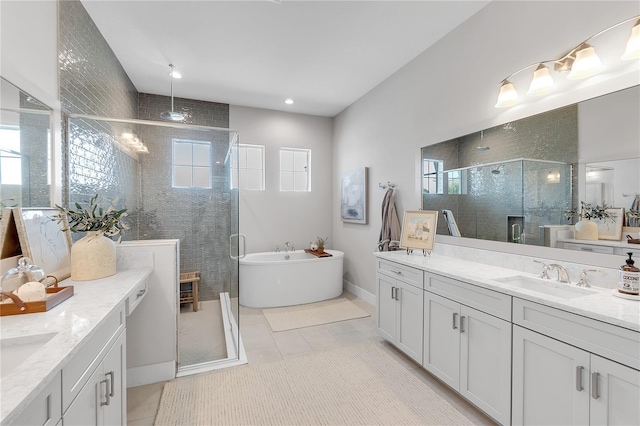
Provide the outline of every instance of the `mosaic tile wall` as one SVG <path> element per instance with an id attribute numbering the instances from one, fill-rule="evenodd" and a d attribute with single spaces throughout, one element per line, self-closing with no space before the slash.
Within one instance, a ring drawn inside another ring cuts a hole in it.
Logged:
<path id="1" fill-rule="evenodd" d="M 21 206 L 30 207 L 50 207 L 50 187 L 48 179 L 49 163 L 48 153 L 49 153 L 48 145 L 50 141 L 50 114 L 25 113 L 20 114 L 20 151 L 22 155 L 22 195 Z M 28 109 L 40 109 L 39 105 L 34 105 L 25 94 L 20 93 L 20 107 Z M 43 174 L 43 170 L 48 171 Z"/>
<path id="2" fill-rule="evenodd" d="M 62 111 L 67 114 L 75 113 L 115 118 L 137 118 L 137 91 L 109 46 L 82 5 L 79 1 L 61 1 L 59 5 L 59 53 L 60 91 Z M 63 151 L 67 156 L 64 162 L 68 167 L 63 175 L 68 181 L 63 186 L 68 192 L 62 196 L 71 203 L 86 203 L 95 193 L 100 193 L 107 199 L 119 198 L 128 209 L 135 209 L 139 204 L 138 162 L 114 146 L 114 140 L 122 131 L 125 126 L 107 122 L 74 120 L 70 123 L 65 119 L 63 126 L 69 133 Z"/>
<path id="3" fill-rule="evenodd" d="M 567 223 L 562 213 L 571 202 L 575 203 L 577 179 L 570 165 L 578 162 L 577 106 L 573 105 L 545 113 L 423 148 L 423 158 L 442 159 L 446 170 L 490 163 L 505 162 L 501 164 L 468 170 L 465 177 L 467 193 L 462 195 L 438 194 L 423 194 L 423 209 L 440 211 L 444 208 L 452 209 L 462 236 L 502 241 L 511 241 L 511 225 L 517 222 L 525 233 L 527 244 L 543 244 L 543 240 L 539 239 L 539 225 Z M 566 162 L 568 166 L 551 166 L 547 164 L 534 162 L 507 162 L 518 158 L 524 158 Z M 448 234 L 446 222 L 440 212 L 437 233 Z M 557 182 L 549 182 L 549 176 L 562 175 Z M 489 150 L 478 150 L 477 147 L 489 147 Z M 499 174 L 490 172 L 495 169 L 500 170 Z"/>

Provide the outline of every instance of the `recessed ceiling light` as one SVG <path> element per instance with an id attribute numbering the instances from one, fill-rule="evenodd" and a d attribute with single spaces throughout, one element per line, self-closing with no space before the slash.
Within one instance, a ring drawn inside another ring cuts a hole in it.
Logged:
<path id="1" fill-rule="evenodd" d="M 293 99 L 289 98 L 285 100 L 285 104 L 292 105 L 290 104 L 294 104 L 294 103 Z"/>

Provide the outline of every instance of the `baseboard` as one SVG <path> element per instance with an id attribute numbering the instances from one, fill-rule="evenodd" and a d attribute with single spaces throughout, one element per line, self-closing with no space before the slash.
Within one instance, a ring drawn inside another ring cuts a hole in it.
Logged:
<path id="1" fill-rule="evenodd" d="M 127 369 L 127 388 L 135 387 L 155 383 L 173 380 L 176 376 L 176 368 L 174 360 L 166 362 L 130 368 Z"/>
<path id="2" fill-rule="evenodd" d="M 362 299 L 368 303 L 374 306 L 376 305 L 376 298 L 375 294 L 373 294 L 363 289 L 348 281 L 343 279 L 343 288 Z"/>

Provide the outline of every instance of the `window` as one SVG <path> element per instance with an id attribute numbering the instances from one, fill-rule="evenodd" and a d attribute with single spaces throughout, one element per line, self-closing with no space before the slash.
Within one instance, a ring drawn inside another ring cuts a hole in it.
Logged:
<path id="1" fill-rule="evenodd" d="M 311 158 L 311 151 L 306 149 L 280 148 L 280 190 L 282 191 L 311 192 L 310 166 Z"/>
<path id="2" fill-rule="evenodd" d="M 448 189 L 447 194 L 462 194 L 462 174 L 460 170 L 455 171 L 451 171 L 447 173 Z"/>
<path id="3" fill-rule="evenodd" d="M 423 159 L 423 193 L 428 194 L 443 194 L 443 160 Z"/>
<path id="4" fill-rule="evenodd" d="M 231 188 L 262 191 L 265 190 L 265 173 L 264 160 L 265 147 L 261 145 L 240 144 L 232 149 L 232 155 L 231 182 Z"/>
<path id="5" fill-rule="evenodd" d="M 211 144 L 208 142 L 203 142 L 173 139 L 173 181 L 172 186 L 175 188 L 212 188 L 211 167 Z"/>
<path id="6" fill-rule="evenodd" d="M 4 185 L 22 185 L 22 163 L 20 149 L 20 129 L 16 126 L 0 126 L 0 182 Z"/>

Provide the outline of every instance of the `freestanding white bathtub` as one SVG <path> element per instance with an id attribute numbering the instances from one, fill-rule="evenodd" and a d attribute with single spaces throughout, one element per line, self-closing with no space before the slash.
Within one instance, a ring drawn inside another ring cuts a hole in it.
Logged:
<path id="1" fill-rule="evenodd" d="M 343 263 L 344 253 L 336 250 L 326 250 L 333 257 L 318 258 L 301 250 L 287 253 L 281 252 L 266 252 L 249 254 L 239 261 L 239 302 L 242 306 L 254 308 L 263 308 L 287 306 L 317 302 L 341 296 L 343 289 Z"/>

